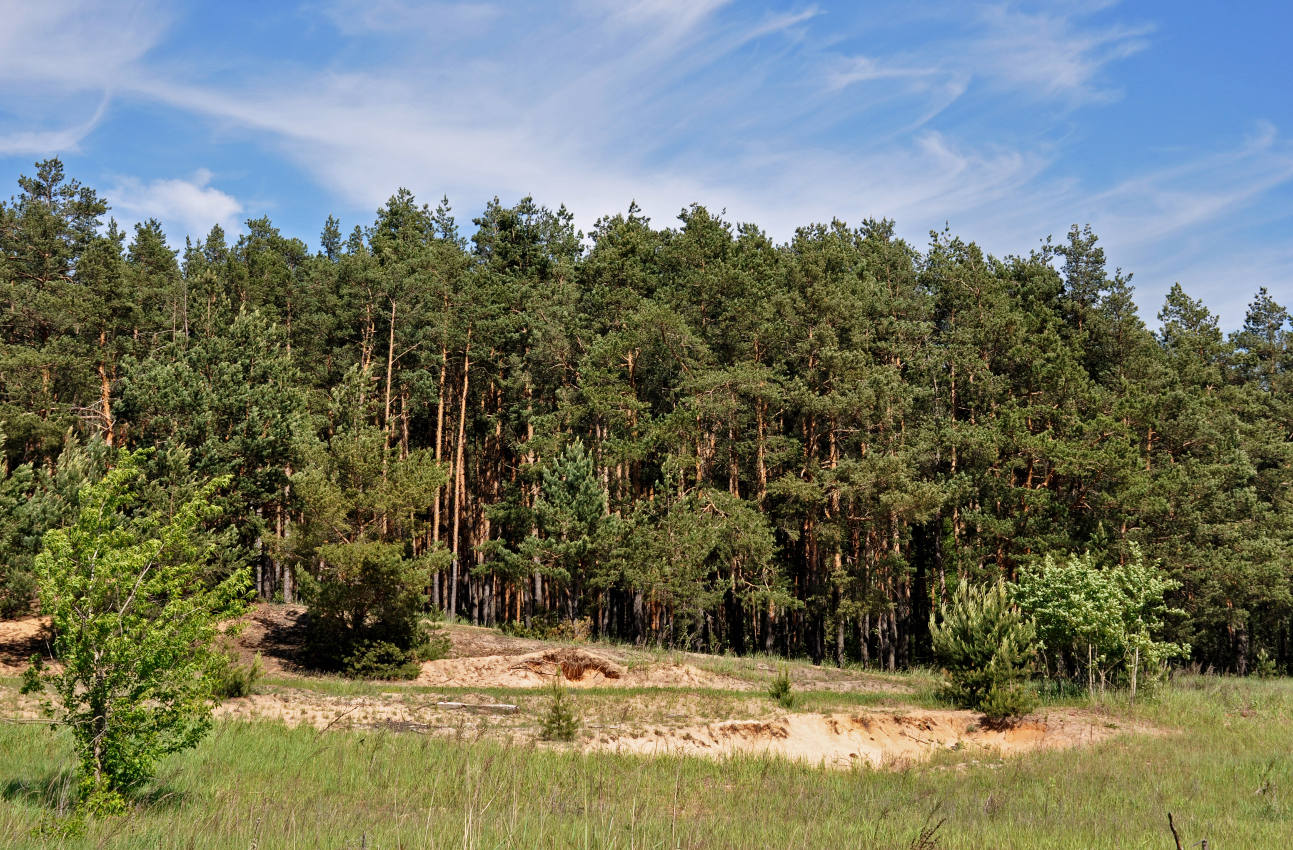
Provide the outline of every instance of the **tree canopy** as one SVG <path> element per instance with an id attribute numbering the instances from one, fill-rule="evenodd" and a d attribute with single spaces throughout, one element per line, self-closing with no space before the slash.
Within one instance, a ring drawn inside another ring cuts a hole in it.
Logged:
<path id="1" fill-rule="evenodd" d="M 233 476 L 219 500 L 232 531 L 222 571 L 250 564 L 261 598 L 293 600 L 344 574 L 400 583 L 399 602 L 487 624 L 585 618 L 596 635 L 734 651 L 766 650 L 896 667 L 930 657 L 929 613 L 965 585 L 992 585 L 1038 568 L 1047 553 L 1108 552 L 1101 566 L 1160 563 L 1174 616 L 1163 639 L 1190 648 L 1195 662 L 1244 673 L 1260 651 L 1288 670 L 1293 652 L 1293 328 L 1272 290 L 1257 291 L 1242 327 L 1226 334 L 1206 305 L 1174 286 L 1150 329 L 1137 313 L 1130 274 L 1108 268 L 1096 233 L 1081 227 L 1026 254 L 996 257 L 946 231 L 921 248 L 897 238 L 892 221 L 808 223 L 783 243 L 695 204 L 659 227 L 632 205 L 581 234 L 566 208 L 492 200 L 470 229 L 460 229 L 446 199 L 433 208 L 399 189 L 369 223 L 348 229 L 324 212 L 318 252 L 256 218 L 233 240 L 217 226 L 176 253 L 155 221 L 123 234 L 100 197 L 47 160 L 0 209 L 0 411 L 6 465 L 0 483 L 3 606 L 25 605 L 38 538 L 59 512 L 33 513 L 28 498 L 57 500 L 62 456 L 73 446 L 147 447 L 198 476 Z"/>

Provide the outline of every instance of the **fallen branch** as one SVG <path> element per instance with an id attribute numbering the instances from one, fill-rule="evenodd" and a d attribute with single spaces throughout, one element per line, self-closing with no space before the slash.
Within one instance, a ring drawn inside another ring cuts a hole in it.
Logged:
<path id="1" fill-rule="evenodd" d="M 1170 829 L 1174 839 L 1177 850 L 1183 850 L 1181 840 L 1174 825 L 1172 815 L 1169 811 L 1167 815 Z"/>

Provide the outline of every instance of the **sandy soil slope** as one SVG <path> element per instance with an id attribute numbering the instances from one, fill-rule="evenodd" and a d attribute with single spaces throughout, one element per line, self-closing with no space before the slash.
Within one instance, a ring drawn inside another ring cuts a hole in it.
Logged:
<path id="1" fill-rule="evenodd" d="M 798 693 L 841 692 L 882 695 L 886 707 L 790 712 L 779 709 L 765 694 L 767 683 L 781 667 L 768 659 L 731 659 L 696 654 L 655 652 L 598 644 L 572 645 L 508 637 L 494 630 L 461 625 L 444 627 L 453 644 L 449 658 L 424 663 L 418 679 L 408 683 L 380 683 L 363 696 L 337 695 L 352 687 L 310 675 L 299 666 L 304 608 L 260 605 L 247 615 L 228 640 L 244 659 L 259 656 L 270 680 L 253 696 L 227 701 L 216 709 L 217 716 L 250 721 L 268 721 L 320 729 L 377 729 L 469 739 L 487 738 L 528 746 L 560 746 L 643 755 L 679 755 L 719 758 L 740 754 L 767 754 L 834 768 L 903 766 L 945 751 L 963 752 L 969 758 L 1089 745 L 1126 732 L 1155 732 L 1084 709 L 1051 709 L 1009 727 L 988 727 L 972 712 L 922 709 L 906 704 L 910 684 L 894 677 L 799 664 L 793 666 L 794 687 Z M 569 686 L 584 723 L 580 738 L 572 745 L 553 745 L 539 740 L 540 721 L 550 699 L 540 688 L 558 678 Z M 42 650 L 46 621 L 34 617 L 0 623 L 0 675 L 18 676 L 32 653 Z M 31 720 L 38 716 L 36 702 L 10 687 L 0 689 L 0 718 Z M 516 706 L 515 711 L 485 708 L 503 702 Z"/>
<path id="2" fill-rule="evenodd" d="M 31 656 L 45 651 L 45 641 L 48 618 L 35 616 L 9 621 L 0 620 L 0 676 L 18 676 L 27 667 Z"/>
<path id="3" fill-rule="evenodd" d="M 624 735 L 600 733 L 585 745 L 586 749 L 657 755 L 669 754 L 720 757 L 742 752 L 778 755 L 797 761 L 844 769 L 862 763 L 875 767 L 897 766 L 922 760 L 944 750 L 964 751 L 968 754 L 1005 756 L 1041 749 L 1061 749 L 1094 743 L 1111 737 L 1121 728 L 1077 710 L 1045 713 L 1011 726 L 992 727 L 981 724 L 979 716 L 965 711 L 914 710 L 901 712 L 867 711 L 828 714 L 788 714 L 768 720 L 742 720 Z"/>

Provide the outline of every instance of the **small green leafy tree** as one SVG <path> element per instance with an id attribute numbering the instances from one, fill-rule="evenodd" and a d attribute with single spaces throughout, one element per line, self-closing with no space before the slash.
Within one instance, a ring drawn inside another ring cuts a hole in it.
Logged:
<path id="1" fill-rule="evenodd" d="M 81 493 L 78 513 L 68 526 L 47 533 L 35 566 L 41 607 L 51 618 L 54 637 L 50 650 L 56 667 L 44 670 L 36 660 L 26 676 L 26 690 L 43 692 L 52 720 L 70 730 L 77 751 L 83 803 L 93 812 L 110 813 L 124 807 L 124 794 L 152 777 L 161 757 L 194 746 L 209 728 L 213 684 L 224 657 L 213 644 L 219 621 L 243 612 L 250 587 L 245 569 L 212 586 L 200 580 L 210 554 L 198 526 L 216 513 L 211 497 L 228 479 L 214 479 L 171 512 L 150 510 L 142 494 L 147 483 L 142 470 L 144 452 L 119 454 L 117 466 Z"/>
<path id="2" fill-rule="evenodd" d="M 939 617 L 931 616 L 930 627 L 933 649 L 948 677 L 947 694 L 958 706 L 982 711 L 992 720 L 1001 720 L 1026 714 L 1035 706 L 1035 697 L 1023 682 L 1032 670 L 1036 647 L 1036 629 L 1011 601 L 1005 582 L 999 581 L 991 585 L 975 586 L 967 582 L 958 587 L 948 602 L 939 609 Z"/>
<path id="3" fill-rule="evenodd" d="M 1023 611 L 1035 620 L 1050 676 L 1083 676 L 1093 692 L 1098 682 L 1102 690 L 1109 684 L 1128 684 L 1163 670 L 1171 658 L 1188 656 L 1189 645 L 1162 640 L 1169 618 L 1185 616 L 1185 612 L 1169 607 L 1164 596 L 1181 585 L 1146 560 L 1134 543 L 1126 560 L 1102 566 L 1100 556 L 1090 551 L 1060 560 L 1048 555 L 1037 566 L 1022 571 L 1011 595 Z"/>

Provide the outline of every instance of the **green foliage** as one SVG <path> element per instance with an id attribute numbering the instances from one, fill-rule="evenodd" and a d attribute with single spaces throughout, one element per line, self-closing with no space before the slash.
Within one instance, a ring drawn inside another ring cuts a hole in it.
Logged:
<path id="1" fill-rule="evenodd" d="M 608 516 L 608 495 L 600 480 L 592 458 L 580 440 L 567 445 L 541 472 L 541 480 L 533 509 L 534 529 L 514 550 L 507 547 L 495 547 L 496 566 L 519 576 L 535 569 L 565 591 L 568 598 L 565 615 L 572 620 L 578 619 L 590 584 L 598 583 L 597 565 L 604 559 L 614 533 L 615 523 Z"/>
<path id="2" fill-rule="evenodd" d="M 647 599 L 669 611 L 668 629 L 660 637 L 667 643 L 701 647 L 707 612 L 727 601 L 739 616 L 775 605 L 796 608 L 772 562 L 776 542 L 765 518 L 745 500 L 715 489 L 683 490 L 653 503 L 640 504 L 634 514 L 627 520 L 608 566 L 617 573 L 613 578 L 631 587 L 646 588 Z M 708 649 L 723 649 L 721 641 L 711 640 Z"/>
<path id="3" fill-rule="evenodd" d="M 982 713 L 989 723 L 1008 723 L 1033 711 L 1038 701 L 1037 693 L 1028 684 L 1017 681 L 1006 682 L 994 681 L 978 700 L 976 709 Z"/>
<path id="4" fill-rule="evenodd" d="M 353 644 L 351 650 L 342 660 L 341 671 L 344 675 L 352 678 L 373 679 L 413 679 L 419 674 L 420 666 L 409 650 L 389 641 L 373 640 L 363 640 Z"/>
<path id="5" fill-rule="evenodd" d="M 545 740 L 569 742 L 576 738 L 582 725 L 582 721 L 567 688 L 562 683 L 562 678 L 559 672 L 546 688 L 550 701 L 540 721 L 540 737 Z"/>
<path id="6" fill-rule="evenodd" d="M 403 666 L 413 661 L 413 648 L 424 644 L 433 652 L 422 624 L 425 593 L 434 571 L 444 566 L 446 552 L 435 550 L 411 557 L 408 535 L 415 533 L 429 501 L 445 477 L 429 451 L 421 450 L 402 456 L 390 443 L 388 434 L 366 423 L 348 393 L 359 392 L 358 374 L 336 394 L 334 410 L 349 417 L 327 443 L 312 448 L 310 465 L 292 478 L 303 502 L 303 521 L 294 530 L 293 550 L 303 564 L 301 592 L 310 607 L 308 647 L 313 662 L 324 668 L 366 675 L 365 671 L 407 672 Z"/>
<path id="7" fill-rule="evenodd" d="M 937 618 L 931 616 L 930 629 L 934 653 L 948 675 L 947 694 L 958 706 L 982 711 L 992 719 L 1019 716 L 1031 710 L 1036 699 L 1021 684 L 1032 670 L 1036 645 L 1036 628 L 1011 602 L 1004 581 L 980 587 L 967 583 L 958 587 L 946 605 L 940 607 Z"/>
<path id="8" fill-rule="evenodd" d="M 289 470 L 302 464 L 302 435 L 307 425 L 306 402 L 298 372 L 288 353 L 284 331 L 259 312 L 240 312 L 217 334 L 200 339 L 182 338 L 150 358 L 125 363 L 119 412 L 132 421 L 132 436 L 143 443 L 185 452 L 188 467 L 202 476 L 235 475 L 237 485 L 217 497 L 234 533 L 223 552 L 227 570 L 243 563 L 258 564 L 259 591 L 268 596 L 276 587 L 268 580 L 270 561 L 277 549 L 267 519 L 293 506 L 288 496 Z"/>
<path id="9" fill-rule="evenodd" d="M 152 776 L 160 758 L 195 745 L 210 725 L 210 703 L 223 656 L 213 646 L 218 620 L 238 614 L 244 607 L 248 585 L 246 573 L 235 573 L 212 587 L 200 580 L 209 553 L 200 545 L 199 524 L 213 517 L 212 496 L 227 480 L 214 480 L 170 513 L 149 510 L 143 499 L 142 453 L 122 453 L 103 479 L 82 491 L 77 515 L 69 526 L 47 533 L 36 566 L 42 610 L 50 616 L 54 637 L 50 651 L 58 667 L 44 671 L 40 678 L 54 699 L 47 707 L 56 723 L 68 729 L 75 743 L 83 798 L 92 811 L 103 813 L 119 809 L 121 796 Z"/>
<path id="10" fill-rule="evenodd" d="M 1260 678 L 1267 679 L 1274 678 L 1279 675 L 1279 669 L 1274 659 L 1264 647 L 1257 650 L 1253 669 L 1253 673 Z"/>
<path id="11" fill-rule="evenodd" d="M 782 707 L 788 710 L 793 709 L 798 703 L 798 696 L 793 692 L 788 670 L 784 665 L 768 688 L 768 695 Z"/>
<path id="12" fill-rule="evenodd" d="M 580 234 L 568 209 L 490 201 L 465 240 L 445 199 L 434 209 L 398 189 L 370 221 L 346 228 L 326 214 L 318 254 L 262 217 L 246 221 L 233 244 L 219 226 L 177 254 L 154 219 L 125 232 L 105 216 L 108 204 L 51 158 L 20 178 L 16 197 L 0 204 L 0 421 L 7 436 L 0 482 L 0 610 L 25 611 L 38 543 L 76 497 L 51 477 L 58 453 L 72 446 L 153 446 L 151 504 L 183 500 L 199 481 L 227 473 L 234 481 L 216 497 L 226 519 L 212 577 L 252 565 L 258 596 L 291 602 L 369 559 L 319 547 L 377 543 L 398 548 L 418 569 L 387 576 L 431 606 L 480 622 L 589 622 L 594 636 L 739 652 L 758 650 L 899 667 L 930 658 L 929 612 L 944 576 L 1013 575 L 1039 553 L 1140 548 L 1181 586 L 1168 595 L 1184 611 L 1158 639 L 1189 646 L 1194 663 L 1247 673 L 1263 653 L 1281 670 L 1293 669 L 1293 326 L 1288 308 L 1260 289 L 1234 332 L 1178 285 L 1167 294 L 1155 333 L 1139 317 L 1129 274 L 1109 270 L 1098 235 L 1079 225 L 1025 255 L 997 257 L 945 230 L 917 250 L 886 220 L 806 224 L 783 242 L 693 203 L 672 222 L 652 223 L 634 204 Z M 1047 650 L 1047 663 L 1073 677 L 1086 671 L 1085 652 Z M 1122 679 L 1118 659 L 1089 665 Z"/>
<path id="13" fill-rule="evenodd" d="M 215 661 L 210 672 L 212 696 L 218 700 L 246 697 L 255 692 L 256 683 L 264 673 L 259 652 L 255 655 L 250 663 L 243 663 L 236 653 L 229 648 L 225 648 Z"/>
<path id="14" fill-rule="evenodd" d="M 1140 679 L 1160 675 L 1169 659 L 1188 656 L 1189 646 L 1161 639 L 1171 620 L 1183 617 L 1185 612 L 1167 605 L 1166 594 L 1181 586 L 1147 561 L 1134 543 L 1129 556 L 1122 563 L 1105 563 L 1093 552 L 1074 554 L 1062 561 L 1048 555 L 1035 567 L 1023 570 L 1010 594 L 1023 612 L 1034 620 L 1050 674 L 1062 676 L 1070 671 L 1075 675 L 1104 685 L 1130 682 L 1134 664 Z"/>
<path id="15" fill-rule="evenodd" d="M 36 587 L 34 564 L 43 536 L 48 530 L 62 526 L 73 518 L 80 489 L 100 477 L 106 464 L 106 448 L 99 440 L 83 446 L 76 438 L 69 438 L 52 467 L 27 463 L 10 470 L 5 460 L 0 456 L 0 617 L 20 616 L 31 611 Z M 4 434 L 0 429 L 0 446 L 4 445 Z"/>

